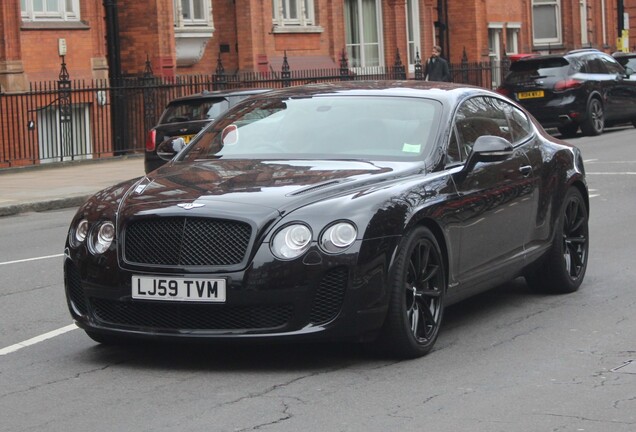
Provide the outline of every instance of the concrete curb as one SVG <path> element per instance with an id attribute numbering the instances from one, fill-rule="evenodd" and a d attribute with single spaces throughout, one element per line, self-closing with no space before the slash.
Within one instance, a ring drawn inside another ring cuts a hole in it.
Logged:
<path id="1" fill-rule="evenodd" d="M 40 212 L 74 207 L 78 207 L 86 201 L 93 194 L 86 194 L 88 195 L 47 200 L 45 201 L 31 202 L 2 206 L 0 206 L 0 217 L 10 216 L 26 212 Z"/>

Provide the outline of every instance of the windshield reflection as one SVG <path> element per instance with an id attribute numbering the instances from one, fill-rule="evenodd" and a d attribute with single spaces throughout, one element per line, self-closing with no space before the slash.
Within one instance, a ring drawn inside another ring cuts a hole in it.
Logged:
<path id="1" fill-rule="evenodd" d="M 251 159 L 356 159 L 421 160 L 430 150 L 438 128 L 441 105 L 438 101 L 420 98 L 364 96 L 321 96 L 296 99 L 256 99 L 238 106 L 202 133 L 183 154 L 182 159 L 188 161 L 224 158 Z"/>

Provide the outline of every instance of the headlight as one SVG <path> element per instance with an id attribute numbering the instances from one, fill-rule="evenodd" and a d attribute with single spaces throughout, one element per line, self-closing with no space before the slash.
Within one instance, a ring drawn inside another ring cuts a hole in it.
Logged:
<path id="1" fill-rule="evenodd" d="M 86 238 L 88 231 L 89 227 L 89 223 L 86 219 L 82 219 L 77 225 L 75 229 L 71 233 L 71 244 L 74 246 L 79 246 Z"/>
<path id="2" fill-rule="evenodd" d="M 99 224 L 97 229 L 93 230 L 91 237 L 90 245 L 91 251 L 95 254 L 102 254 L 108 250 L 114 240 L 115 230 L 113 223 L 109 221 L 106 221 Z"/>
<path id="3" fill-rule="evenodd" d="M 346 222 L 338 222 L 326 229 L 320 237 L 320 245 L 323 250 L 328 253 L 338 253 L 342 252 L 352 245 L 357 237 L 357 229 L 352 223 Z"/>
<path id="4" fill-rule="evenodd" d="M 275 234 L 270 245 L 270 248 L 273 254 L 278 258 L 287 260 L 295 258 L 301 255 L 309 248 L 312 237 L 312 232 L 307 226 L 300 224 L 293 224 L 282 229 Z"/>

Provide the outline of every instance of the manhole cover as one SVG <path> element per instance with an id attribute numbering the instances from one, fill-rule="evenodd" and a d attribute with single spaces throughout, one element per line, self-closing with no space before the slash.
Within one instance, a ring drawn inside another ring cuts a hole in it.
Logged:
<path id="1" fill-rule="evenodd" d="M 636 374 L 636 360 L 630 360 L 619 366 L 611 370 L 613 372 L 623 373 Z"/>

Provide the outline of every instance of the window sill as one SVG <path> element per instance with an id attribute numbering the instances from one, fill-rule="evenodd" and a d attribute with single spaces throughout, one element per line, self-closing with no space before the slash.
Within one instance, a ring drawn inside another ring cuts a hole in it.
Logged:
<path id="1" fill-rule="evenodd" d="M 271 33 L 278 34 L 285 34 L 290 33 L 299 34 L 322 33 L 324 32 L 324 28 L 321 26 L 282 26 L 275 24 L 274 25 Z"/>
<path id="2" fill-rule="evenodd" d="M 556 42 L 536 43 L 536 41 L 533 45 L 533 51 L 557 50 L 561 50 L 565 49 L 565 47 L 562 42 Z"/>
<path id="3" fill-rule="evenodd" d="M 38 20 L 33 21 L 23 21 L 21 25 L 21 30 L 86 30 L 90 29 L 90 25 L 83 21 L 56 21 Z"/>

